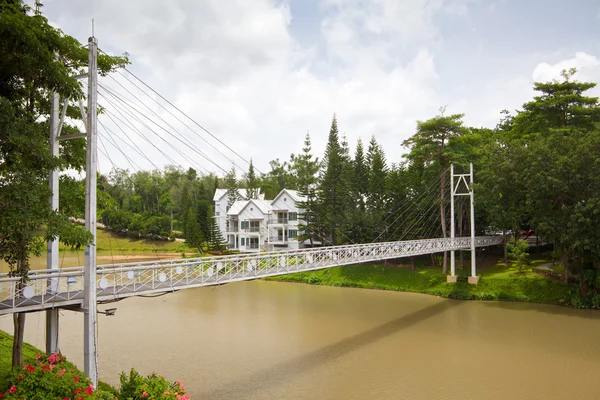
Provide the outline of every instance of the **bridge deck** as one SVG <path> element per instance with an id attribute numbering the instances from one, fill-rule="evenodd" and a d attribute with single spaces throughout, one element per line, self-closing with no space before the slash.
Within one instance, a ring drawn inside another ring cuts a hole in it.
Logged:
<path id="1" fill-rule="evenodd" d="M 436 239 L 326 247 L 303 250 L 175 260 L 160 262 L 150 262 L 119 264 L 99 266 L 97 270 L 97 292 L 98 302 L 110 302 L 133 296 L 163 293 L 191 288 L 224 284 L 234 282 L 351 264 L 435 253 L 470 247 L 470 238 Z M 58 270 L 32 271 L 25 286 L 19 288 L 19 279 L 0 273 L 0 315 L 9 313 L 37 311 L 51 308 L 79 306 L 83 299 L 83 266 Z M 478 237 L 475 242 L 478 247 L 501 244 L 502 237 Z"/>

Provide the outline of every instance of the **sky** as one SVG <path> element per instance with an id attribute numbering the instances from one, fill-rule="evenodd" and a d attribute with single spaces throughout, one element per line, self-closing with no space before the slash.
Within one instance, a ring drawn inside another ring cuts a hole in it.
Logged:
<path id="1" fill-rule="evenodd" d="M 557 79 L 563 68 L 577 67 L 577 80 L 600 82 L 600 5 L 597 1 L 511 0 L 184 0 L 44 0 L 43 12 L 52 24 L 86 44 L 93 18 L 100 49 L 110 54 L 129 53 L 131 64 L 128 69 L 227 145 L 235 154 L 188 121 L 188 129 L 150 99 L 143 101 L 184 137 L 184 142 L 172 140 L 166 130 L 157 130 L 154 146 L 132 135 L 144 157 L 114 140 L 114 147 L 105 139 L 107 157 L 100 155 L 100 171 L 107 173 L 113 166 L 146 169 L 173 163 L 221 175 L 233 165 L 247 170 L 244 160 L 252 159 L 259 172 L 268 172 L 271 159 L 289 160 L 290 154 L 300 152 L 306 131 L 311 135 L 314 155 L 322 158 L 333 115 L 337 116 L 340 133 L 346 136 L 353 152 L 359 137 L 365 144 L 374 136 L 384 150 L 389 164 L 401 162 L 406 150 L 401 143 L 415 133 L 417 121 L 433 117 L 445 106 L 447 113 L 463 113 L 466 125 L 494 128 L 503 109 L 517 110 L 534 96 L 533 82 Z M 124 78 L 118 74 L 115 80 L 101 79 L 105 87 L 119 88 L 115 82 Z M 167 141 L 175 142 L 179 152 L 167 150 Z M 110 109 L 103 96 L 98 102 Z M 159 150 L 170 153 L 171 162 Z M 99 118 L 111 127 L 105 115 Z M 590 92 L 600 96 L 600 89 Z"/>

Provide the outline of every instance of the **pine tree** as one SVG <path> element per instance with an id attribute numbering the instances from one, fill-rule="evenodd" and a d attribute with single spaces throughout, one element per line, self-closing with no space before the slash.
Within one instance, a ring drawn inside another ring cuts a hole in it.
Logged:
<path id="1" fill-rule="evenodd" d="M 343 243 L 343 232 L 345 220 L 344 218 L 345 212 L 344 208 L 347 194 L 346 190 L 346 184 L 344 177 L 346 165 L 345 152 L 340 143 L 336 116 L 334 115 L 331 126 L 322 166 L 320 180 L 318 188 L 318 200 L 319 204 L 316 217 L 319 222 L 322 226 L 322 235 L 324 244 L 339 244 Z"/>
<path id="2" fill-rule="evenodd" d="M 249 169 L 245 177 L 247 189 L 247 197 L 246 195 L 247 200 L 253 199 L 257 199 L 259 190 L 258 191 L 259 184 L 258 180 L 256 176 L 254 168 L 252 159 L 250 159 Z"/>
<path id="3" fill-rule="evenodd" d="M 361 212 L 365 210 L 365 201 L 368 190 L 368 185 L 369 173 L 365 158 L 362 140 L 358 138 L 353 165 L 352 190 L 352 195 Z"/>
<path id="4" fill-rule="evenodd" d="M 238 179 L 237 181 L 235 166 L 232 166 L 231 170 L 226 174 L 225 179 L 225 186 L 227 190 L 228 202 L 228 208 L 232 206 L 236 201 L 241 200 L 241 197 L 239 193 Z"/>
<path id="5" fill-rule="evenodd" d="M 211 218 L 209 232 L 210 232 L 209 239 L 209 246 L 210 250 L 215 251 L 223 251 L 226 247 L 226 243 L 224 239 L 218 226 L 217 219 L 216 217 Z"/>
<path id="6" fill-rule="evenodd" d="M 202 252 L 202 244 L 204 241 L 204 236 L 203 238 L 201 227 L 194 209 L 190 209 L 187 214 L 185 237 L 187 245 L 194 248 L 197 248 L 199 252 Z"/>
<path id="7" fill-rule="evenodd" d="M 300 220 L 305 222 L 299 224 L 299 230 L 303 232 L 299 236 L 299 241 L 309 240 L 313 247 L 316 229 L 315 222 L 315 205 L 317 174 L 319 167 L 319 161 L 317 157 L 313 159 L 310 136 L 307 131 L 302 152 L 299 156 L 292 157 L 293 162 L 292 167 L 296 175 L 297 185 L 298 190 L 305 200 L 297 203 L 298 208 L 304 210 L 299 216 Z"/>
<path id="8" fill-rule="evenodd" d="M 368 183 L 367 209 L 369 215 L 369 219 L 373 228 L 370 234 L 373 238 L 378 237 L 382 230 L 387 229 L 382 224 L 385 212 L 386 198 L 386 184 L 387 170 L 384 152 L 378 144 L 373 136 L 370 142 L 367 156 L 368 164 L 368 172 L 369 176 Z"/>

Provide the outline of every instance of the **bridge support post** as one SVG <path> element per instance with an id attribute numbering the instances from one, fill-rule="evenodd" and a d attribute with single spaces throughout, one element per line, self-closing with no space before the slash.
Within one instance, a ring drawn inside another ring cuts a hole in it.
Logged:
<path id="1" fill-rule="evenodd" d="M 86 157 L 86 188 L 85 227 L 93 236 L 92 242 L 85 247 L 84 258 L 84 299 L 83 303 L 84 321 L 84 372 L 90 379 L 95 388 L 98 384 L 97 357 L 97 303 L 96 280 L 96 207 L 97 183 L 97 41 L 96 37 L 90 37 L 88 43 L 89 53 L 88 76 L 87 142 Z"/>
<path id="2" fill-rule="evenodd" d="M 451 217 L 450 230 L 451 236 L 452 246 L 454 246 L 455 232 L 455 226 L 454 199 L 455 195 L 454 184 L 454 167 L 452 163 L 450 167 L 451 187 L 451 204 L 450 202 L 451 210 Z M 456 283 L 457 280 L 455 270 L 455 250 L 453 249 L 450 253 L 450 274 L 447 278 L 447 282 L 452 283 Z"/>
<path id="3" fill-rule="evenodd" d="M 473 167 L 473 163 L 470 163 L 470 212 L 471 234 L 471 275 L 468 279 L 468 284 L 478 284 L 480 278 L 476 272 L 476 258 L 475 235 L 475 219 L 474 202 Z"/>
<path id="4" fill-rule="evenodd" d="M 51 309 L 46 311 L 46 352 L 49 354 L 58 352 L 59 334 L 59 313 L 58 309 Z M 60 126 L 59 115 L 59 96 L 57 92 L 52 92 L 51 97 L 50 130 L 50 144 L 52 156 L 59 157 L 59 143 L 58 139 Z M 49 184 L 51 192 L 50 203 L 52 210 L 58 210 L 59 206 L 59 173 L 58 169 L 52 169 L 49 175 Z M 47 242 L 47 268 L 50 270 L 58 270 L 59 266 L 59 243 L 58 238 Z M 51 295 L 58 292 L 58 278 L 50 278 L 48 281 L 47 293 Z"/>

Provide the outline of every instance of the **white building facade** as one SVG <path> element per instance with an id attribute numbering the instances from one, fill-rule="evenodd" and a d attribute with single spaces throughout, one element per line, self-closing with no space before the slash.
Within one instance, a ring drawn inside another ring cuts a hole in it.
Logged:
<path id="1" fill-rule="evenodd" d="M 217 189 L 214 197 L 215 201 L 215 217 L 219 222 L 219 228 L 226 242 L 229 249 L 244 252 L 256 252 L 303 248 L 303 243 L 298 242 L 299 226 L 305 223 L 298 218 L 303 212 L 297 204 L 305 199 L 296 191 L 284 189 L 271 201 L 262 199 L 238 200 L 227 209 L 227 195 L 225 189 Z M 240 195 L 245 194 L 245 190 L 240 188 Z"/>
<path id="2" fill-rule="evenodd" d="M 275 198 L 271 203 L 271 212 L 268 223 L 268 229 L 267 246 L 268 250 L 289 249 L 298 249 L 303 247 L 302 243 L 298 241 L 298 237 L 301 233 L 298 226 L 305 224 L 305 221 L 300 220 L 299 217 L 305 211 L 298 207 L 298 203 L 305 201 L 304 197 L 300 195 L 298 191 L 286 189 L 283 189 Z"/>

